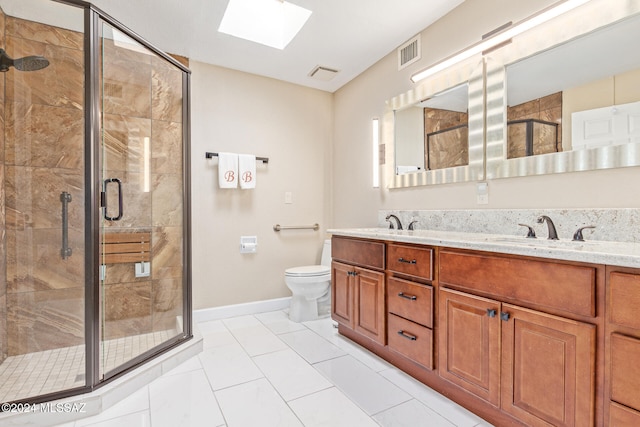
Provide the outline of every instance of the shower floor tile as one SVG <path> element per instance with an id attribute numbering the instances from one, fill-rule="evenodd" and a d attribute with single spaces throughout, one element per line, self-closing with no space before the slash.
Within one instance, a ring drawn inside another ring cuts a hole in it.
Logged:
<path id="1" fill-rule="evenodd" d="M 0 366 L 0 402 L 8 402 L 84 386 L 85 382 L 85 345 L 80 345 L 8 357 Z M 136 356 L 168 340 L 178 334 L 174 329 L 110 340 L 103 343 L 102 364 L 101 372 L 108 372 L 112 370 Z"/>

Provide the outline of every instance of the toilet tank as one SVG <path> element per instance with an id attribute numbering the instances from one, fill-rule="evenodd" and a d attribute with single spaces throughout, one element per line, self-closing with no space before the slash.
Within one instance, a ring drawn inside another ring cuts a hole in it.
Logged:
<path id="1" fill-rule="evenodd" d="M 330 267 L 331 265 L 331 240 L 329 239 L 324 241 L 324 243 L 321 258 L 321 265 Z"/>

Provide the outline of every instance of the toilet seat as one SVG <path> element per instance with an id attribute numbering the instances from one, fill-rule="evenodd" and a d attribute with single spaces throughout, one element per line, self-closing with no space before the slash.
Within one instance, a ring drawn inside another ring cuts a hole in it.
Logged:
<path id="1" fill-rule="evenodd" d="M 319 265 L 312 265 L 308 266 L 303 266 L 290 268 L 285 270 L 285 276 L 290 277 L 316 277 L 326 275 L 331 273 L 331 268 L 327 266 Z"/>

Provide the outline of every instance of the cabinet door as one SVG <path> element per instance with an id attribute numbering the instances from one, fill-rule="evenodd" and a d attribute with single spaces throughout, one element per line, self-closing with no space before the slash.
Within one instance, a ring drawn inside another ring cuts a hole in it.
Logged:
<path id="1" fill-rule="evenodd" d="M 355 289 L 354 294 L 354 330 L 384 345 L 386 340 L 385 313 L 385 276 L 383 273 L 355 267 L 354 284 Z"/>
<path id="2" fill-rule="evenodd" d="M 351 283 L 351 279 L 354 267 L 344 264 L 332 262 L 332 280 L 331 284 L 332 290 L 332 319 L 343 325 L 353 329 L 353 291 Z"/>
<path id="3" fill-rule="evenodd" d="M 504 303 L 501 311 L 509 316 L 508 320 L 502 322 L 502 409 L 531 426 L 592 426 L 594 420 L 595 326 L 510 305 Z"/>
<path id="4" fill-rule="evenodd" d="M 500 331 L 501 323 L 499 319 L 500 303 L 492 300 L 442 288 L 439 294 L 439 316 L 441 328 L 439 335 L 439 375 L 496 406 L 500 404 Z"/>

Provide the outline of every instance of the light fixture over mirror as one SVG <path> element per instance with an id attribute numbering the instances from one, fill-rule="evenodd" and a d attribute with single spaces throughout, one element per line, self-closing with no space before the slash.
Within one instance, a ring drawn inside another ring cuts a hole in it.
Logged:
<path id="1" fill-rule="evenodd" d="M 507 42 L 514 37 L 527 31 L 575 8 L 589 1 L 590 0 L 564 0 L 553 5 L 526 19 L 499 31 L 491 32 L 487 35 L 479 42 L 411 76 L 411 80 L 416 83 L 439 72 L 447 69 L 477 54 L 485 52 L 495 48 Z"/>

